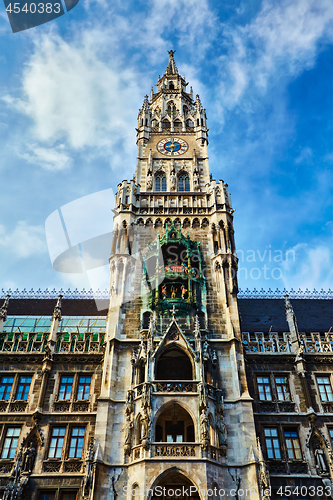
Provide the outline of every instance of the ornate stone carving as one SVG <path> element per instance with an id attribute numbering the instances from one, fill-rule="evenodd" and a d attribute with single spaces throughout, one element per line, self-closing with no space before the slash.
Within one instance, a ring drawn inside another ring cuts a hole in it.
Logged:
<path id="1" fill-rule="evenodd" d="M 56 473 L 60 471 L 61 463 L 61 461 L 48 461 L 43 463 L 43 471 L 49 473 Z"/>

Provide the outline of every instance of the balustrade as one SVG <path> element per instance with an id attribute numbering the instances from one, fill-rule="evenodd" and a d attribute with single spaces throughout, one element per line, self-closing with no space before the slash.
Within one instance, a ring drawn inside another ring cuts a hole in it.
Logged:
<path id="1" fill-rule="evenodd" d="M 154 392 L 179 392 L 197 392 L 197 388 L 198 382 L 190 381 L 179 381 L 176 380 L 172 381 L 156 381 L 152 382 Z"/>
<path id="2" fill-rule="evenodd" d="M 280 333 L 274 332 L 257 332 L 253 333 L 243 332 L 242 334 L 244 347 L 246 353 L 267 353 L 278 352 L 282 353 L 287 352 L 293 352 L 291 347 L 290 334 L 289 332 Z M 305 353 L 333 353 L 333 332 L 322 333 L 316 332 L 307 333 L 300 333 L 301 342 Z"/>
<path id="3" fill-rule="evenodd" d="M 154 457 L 176 457 L 180 458 L 185 457 L 187 458 L 192 457 L 198 457 L 198 451 L 200 445 L 191 443 L 156 443 L 152 445 L 152 452 Z"/>
<path id="4" fill-rule="evenodd" d="M 270 353 L 274 352 L 287 353 L 292 351 L 289 332 L 278 333 L 276 332 L 258 332 L 252 333 L 244 332 L 242 335 L 245 352 L 250 353 Z"/>
<path id="5" fill-rule="evenodd" d="M 70 333 L 62 332 L 57 335 L 56 352 L 63 353 L 103 352 L 104 346 L 104 333 L 84 333 L 84 334 L 72 332 Z M 13 353 L 40 353 L 45 351 L 45 347 L 47 342 L 49 333 L 47 332 L 43 334 L 39 333 L 10 333 L 2 332 L 0 335 L 0 352 Z"/>

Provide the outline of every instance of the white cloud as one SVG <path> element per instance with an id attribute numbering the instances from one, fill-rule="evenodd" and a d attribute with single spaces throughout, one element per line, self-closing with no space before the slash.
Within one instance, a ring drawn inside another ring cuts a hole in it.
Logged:
<path id="1" fill-rule="evenodd" d="M 12 232 L 6 230 L 5 226 L 0 225 L 0 247 L 2 247 L 13 255 L 18 258 L 26 258 L 39 255 L 47 252 L 45 237 L 45 232 L 43 226 L 37 226 L 29 225 L 24 221 L 19 221 Z"/>
<path id="2" fill-rule="evenodd" d="M 117 63 L 110 65 L 99 59 L 98 50 L 100 40 L 96 40 L 83 36 L 82 43 L 68 43 L 57 35 L 42 36 L 36 43 L 36 49 L 23 73 L 23 90 L 26 98 L 15 104 L 33 120 L 35 137 L 41 141 L 53 142 L 65 137 L 72 148 L 79 149 L 88 146 L 98 147 L 114 145 L 116 141 L 127 135 L 128 123 L 132 121 L 134 105 L 140 102 L 142 93 L 139 91 L 138 76 L 134 71 L 119 67 Z"/>
<path id="3" fill-rule="evenodd" d="M 70 167 L 71 161 L 71 157 L 65 152 L 63 144 L 57 147 L 51 148 L 45 148 L 34 144 L 28 147 L 28 151 L 23 153 L 19 153 L 19 156 L 24 159 L 29 163 L 37 165 L 47 170 L 55 171 L 59 171 L 64 170 Z"/>
<path id="4" fill-rule="evenodd" d="M 295 158 L 294 162 L 297 164 L 307 162 L 313 158 L 313 152 L 311 148 L 307 147 L 306 147 L 302 149 L 298 157 Z"/>
<path id="5" fill-rule="evenodd" d="M 221 89 L 226 106 L 231 108 L 239 103 L 248 88 L 256 88 L 256 93 L 266 92 L 268 87 L 275 84 L 277 79 L 295 77 L 302 71 L 313 67 L 320 45 L 332 39 L 331 31 L 333 19 L 332 3 L 328 0 L 282 0 L 278 2 L 270 0 L 265 0 L 261 10 L 254 20 L 246 25 L 233 27 L 225 25 L 223 32 L 229 52 L 220 58 L 219 65 L 227 83 Z"/>
<path id="6" fill-rule="evenodd" d="M 323 244 L 315 245 L 305 243 L 301 243 L 288 250 L 295 253 L 295 259 L 290 259 L 286 260 L 282 263 L 284 284 L 286 289 L 292 288 L 305 290 L 306 288 L 310 289 L 319 289 L 323 288 L 325 290 L 333 288 L 333 254 L 330 246 L 324 246 Z"/>

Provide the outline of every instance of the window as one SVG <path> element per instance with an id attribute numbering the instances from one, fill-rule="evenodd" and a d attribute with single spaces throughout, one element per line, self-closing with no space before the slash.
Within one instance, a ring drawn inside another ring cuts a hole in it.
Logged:
<path id="1" fill-rule="evenodd" d="M 64 439 L 66 428 L 64 427 L 53 427 L 52 432 L 49 450 L 48 458 L 61 458 L 64 441 Z"/>
<path id="2" fill-rule="evenodd" d="M 167 190 L 166 183 L 166 177 L 163 175 L 160 175 L 156 176 L 155 186 L 155 190 L 158 191 L 165 191 Z"/>
<path id="3" fill-rule="evenodd" d="M 266 446 L 267 451 L 267 455 L 269 459 L 281 459 L 281 454 L 277 428 L 265 428 L 264 431 Z"/>
<path id="4" fill-rule="evenodd" d="M 20 376 L 15 399 L 18 400 L 22 400 L 27 401 L 30 389 L 31 382 L 32 378 L 31 376 Z"/>
<path id="5" fill-rule="evenodd" d="M 332 447 L 333 445 L 333 428 L 330 428 L 329 431 L 329 433 L 331 441 Z"/>
<path id="6" fill-rule="evenodd" d="M 65 491 L 61 492 L 60 500 L 76 500 L 78 497 L 78 492 L 77 490 L 74 490 L 70 491 Z"/>
<path id="7" fill-rule="evenodd" d="M 259 399 L 261 400 L 272 401 L 271 388 L 270 384 L 269 377 L 257 376 L 257 380 L 259 395 Z"/>
<path id="8" fill-rule="evenodd" d="M 70 446 L 69 451 L 68 458 L 81 458 L 82 456 L 83 446 L 84 440 L 85 428 L 81 427 L 73 427 L 71 430 Z"/>
<path id="9" fill-rule="evenodd" d="M 89 400 L 90 389 L 91 381 L 91 376 L 80 376 L 79 379 L 77 395 L 77 399 L 80 400 Z"/>
<path id="10" fill-rule="evenodd" d="M 53 491 L 44 490 L 39 492 L 38 500 L 54 500 L 55 498 L 55 492 Z"/>
<path id="11" fill-rule="evenodd" d="M 20 428 L 16 427 L 9 427 L 7 429 L 1 456 L 2 459 L 10 459 L 14 458 L 20 433 Z"/>
<path id="12" fill-rule="evenodd" d="M 0 389 L 0 400 L 4 401 L 8 401 L 9 399 L 13 383 L 14 377 L 12 376 L 1 376 Z"/>
<path id="13" fill-rule="evenodd" d="M 275 381 L 277 392 L 278 400 L 281 401 L 289 401 L 291 400 L 289 386 L 288 382 L 288 378 L 284 376 L 277 376 L 275 377 Z"/>
<path id="14" fill-rule="evenodd" d="M 61 379 L 60 383 L 58 399 L 61 400 L 70 400 L 71 396 L 72 389 L 73 383 L 73 376 L 62 376 Z"/>
<path id="15" fill-rule="evenodd" d="M 320 395 L 322 401 L 325 402 L 329 401 L 333 401 L 333 395 L 329 377 L 317 377 L 317 381 Z"/>
<path id="16" fill-rule="evenodd" d="M 298 436 L 297 431 L 291 430 L 285 430 L 284 433 L 287 450 L 289 460 L 290 459 L 300 459 L 302 458 L 299 440 Z"/>
<path id="17" fill-rule="evenodd" d="M 190 191 L 190 186 L 189 177 L 185 174 L 184 174 L 179 177 L 178 189 L 180 192 L 189 191 Z"/>

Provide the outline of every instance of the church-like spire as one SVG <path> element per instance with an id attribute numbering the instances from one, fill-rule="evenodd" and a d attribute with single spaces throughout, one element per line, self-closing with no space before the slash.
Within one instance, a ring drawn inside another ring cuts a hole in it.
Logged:
<path id="1" fill-rule="evenodd" d="M 174 60 L 174 55 L 175 51 L 173 50 L 169 50 L 171 51 L 168 51 L 169 56 L 169 60 L 168 65 L 166 69 L 166 74 L 178 74 L 178 70 Z"/>
<path id="2" fill-rule="evenodd" d="M 8 305 L 10 296 L 9 293 L 6 297 L 4 302 L 1 308 L 0 309 L 0 319 L 4 322 L 6 321 L 7 317 L 8 309 Z"/>

